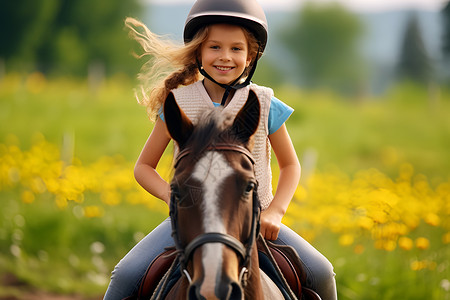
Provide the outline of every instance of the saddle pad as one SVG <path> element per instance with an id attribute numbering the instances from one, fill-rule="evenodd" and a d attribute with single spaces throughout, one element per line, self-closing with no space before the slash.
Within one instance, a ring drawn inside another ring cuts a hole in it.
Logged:
<path id="1" fill-rule="evenodd" d="M 292 300 L 283 283 L 282 284 L 282 280 L 278 275 L 272 263 L 266 254 L 260 251 L 258 251 L 259 262 L 261 271 L 267 275 L 273 282 L 280 291 L 283 296 L 283 299 L 287 299 Z M 295 291 L 293 292 L 297 295 Z"/>
<path id="2" fill-rule="evenodd" d="M 298 298 L 301 299 L 302 284 L 300 283 L 304 280 L 305 274 L 302 270 L 301 264 L 297 254 L 294 253 L 296 257 L 292 258 L 292 253 L 286 254 L 286 247 L 292 248 L 288 246 L 280 246 L 272 243 L 268 243 L 271 252 L 282 272 L 291 289 Z M 176 249 L 169 249 L 161 254 L 152 261 L 145 274 L 142 281 L 137 295 L 136 295 L 127 299 L 149 299 L 157 287 L 159 283 L 172 264 L 176 256 L 172 254 Z M 260 267 L 260 269 L 270 277 L 280 289 L 286 300 L 289 299 L 288 295 L 276 270 L 271 261 L 261 248 L 258 252 Z M 173 275 L 176 277 L 181 275 L 179 269 Z M 171 280 L 172 284 L 177 281 Z M 166 287 L 166 292 L 168 289 L 170 285 Z M 294 262 L 290 262 L 293 258 Z"/>
<path id="3" fill-rule="evenodd" d="M 151 263 L 147 269 L 140 286 L 137 299 L 149 299 L 157 287 L 159 283 L 167 271 L 168 271 L 176 256 L 174 254 L 175 250 L 174 248 L 166 251 L 158 255 Z"/>

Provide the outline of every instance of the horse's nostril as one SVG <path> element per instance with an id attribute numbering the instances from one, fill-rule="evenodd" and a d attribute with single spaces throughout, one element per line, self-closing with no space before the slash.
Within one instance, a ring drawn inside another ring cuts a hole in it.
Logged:
<path id="1" fill-rule="evenodd" d="M 241 300 L 243 299 L 243 295 L 241 286 L 238 283 L 234 282 L 232 283 L 231 284 L 231 289 L 230 300 Z"/>
<path id="2" fill-rule="evenodd" d="M 196 284 L 191 284 L 188 291 L 188 300 L 207 300 L 202 296 L 200 294 L 200 289 L 198 285 Z"/>

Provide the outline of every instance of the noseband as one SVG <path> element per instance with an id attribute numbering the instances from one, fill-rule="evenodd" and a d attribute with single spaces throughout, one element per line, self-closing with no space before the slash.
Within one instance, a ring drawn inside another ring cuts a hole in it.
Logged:
<path id="1" fill-rule="evenodd" d="M 195 250 L 202 245 L 210 243 L 220 243 L 229 247 L 235 251 L 241 259 L 241 269 L 239 279 L 242 285 L 245 286 L 247 282 L 248 272 L 250 265 L 251 250 L 259 233 L 260 221 L 260 211 L 261 211 L 259 199 L 257 195 L 257 188 L 253 189 L 252 208 L 252 218 L 250 235 L 244 243 L 230 235 L 217 232 L 210 232 L 201 234 L 195 238 L 185 247 L 182 246 L 178 235 L 178 225 L 177 216 L 178 210 L 177 205 L 172 192 L 170 203 L 170 214 L 172 226 L 172 235 L 177 249 L 179 253 L 179 259 L 182 270 L 190 282 L 191 279 L 186 269 L 186 265 L 191 258 Z M 255 162 L 252 155 L 249 150 L 244 147 L 238 145 L 220 144 L 216 144 L 206 148 L 210 151 L 230 151 L 239 153 L 247 156 L 254 166 Z M 191 149 L 186 148 L 177 155 L 174 166 L 176 168 L 181 160 L 191 153 Z"/>

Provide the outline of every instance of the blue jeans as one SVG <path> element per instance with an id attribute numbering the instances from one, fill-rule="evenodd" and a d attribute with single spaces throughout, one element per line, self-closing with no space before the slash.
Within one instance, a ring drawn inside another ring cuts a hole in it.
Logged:
<path id="1" fill-rule="evenodd" d="M 140 282 L 145 273 L 147 268 L 151 261 L 167 247 L 175 245 L 171 236 L 171 223 L 169 217 L 158 226 L 135 246 L 130 251 L 117 265 L 112 273 L 111 281 L 104 297 L 105 300 L 120 300 L 133 294 L 139 287 Z M 293 246 L 301 256 L 301 260 L 307 273 L 307 286 L 313 289 L 320 295 L 323 300 L 333 300 L 337 299 L 336 286 L 332 264 L 320 253 L 306 241 L 291 229 L 282 224 L 278 238 L 276 243 Z"/>

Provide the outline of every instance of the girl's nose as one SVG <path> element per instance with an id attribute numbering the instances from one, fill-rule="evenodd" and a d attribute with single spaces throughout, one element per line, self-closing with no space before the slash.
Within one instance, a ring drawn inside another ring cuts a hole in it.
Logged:
<path id="1" fill-rule="evenodd" d="M 231 60 L 229 51 L 224 51 L 221 53 L 220 60 L 225 61 L 229 61 Z"/>

